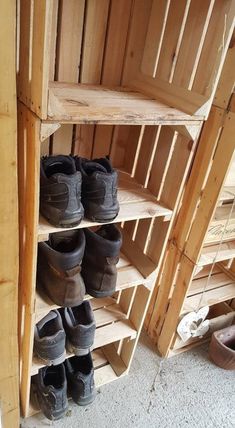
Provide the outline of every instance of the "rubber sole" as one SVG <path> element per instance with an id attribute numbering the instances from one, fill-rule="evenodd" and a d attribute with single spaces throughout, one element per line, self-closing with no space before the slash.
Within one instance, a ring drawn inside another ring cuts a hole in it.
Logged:
<path id="1" fill-rule="evenodd" d="M 86 285 L 86 292 L 93 297 L 98 298 L 108 297 L 113 295 L 115 293 L 116 289 L 116 288 L 112 290 L 108 291 L 96 291 L 92 289 L 89 289 Z"/>
<path id="2" fill-rule="evenodd" d="M 40 356 L 40 354 L 37 354 L 39 353 L 35 351 L 35 352 L 40 359 L 44 362 L 45 362 L 45 365 L 48 366 L 54 365 L 55 366 L 60 364 L 64 362 L 66 358 L 66 353 L 64 350 L 64 353 L 60 356 L 56 358 L 51 360 L 52 359 L 46 359 Z"/>
<path id="3" fill-rule="evenodd" d="M 93 215 L 89 215 L 89 214 L 85 212 L 85 217 L 89 219 L 94 222 L 103 223 L 110 222 L 114 220 L 117 217 L 118 213 L 119 212 L 112 212 L 104 213 Z"/>
<path id="4" fill-rule="evenodd" d="M 92 403 L 95 399 L 97 394 L 96 393 L 95 391 L 94 393 L 89 396 L 83 398 L 75 399 L 72 397 L 73 400 L 77 405 L 82 406 L 86 406 Z"/>
<path id="5" fill-rule="evenodd" d="M 41 212 L 41 213 L 50 224 L 56 227 L 67 228 L 72 227 L 70 228 L 75 227 L 79 225 L 84 217 L 84 213 L 83 213 L 78 216 L 73 216 L 65 217 L 61 219 L 56 218 L 56 216 L 52 218 L 47 216 L 45 213 Z"/>
<path id="6" fill-rule="evenodd" d="M 77 356 L 82 356 L 87 355 L 91 350 L 92 352 L 93 347 L 84 348 L 76 347 L 67 339 L 66 340 L 66 348 L 68 351 L 68 352 L 72 353 Z"/>

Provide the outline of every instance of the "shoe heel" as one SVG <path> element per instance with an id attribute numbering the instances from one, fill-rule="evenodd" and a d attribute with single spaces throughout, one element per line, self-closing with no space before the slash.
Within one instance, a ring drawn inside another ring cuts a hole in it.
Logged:
<path id="1" fill-rule="evenodd" d="M 80 348 L 73 346 L 69 340 L 67 338 L 66 343 L 66 347 L 67 351 L 77 356 L 83 356 L 88 354 L 93 348 Z"/>

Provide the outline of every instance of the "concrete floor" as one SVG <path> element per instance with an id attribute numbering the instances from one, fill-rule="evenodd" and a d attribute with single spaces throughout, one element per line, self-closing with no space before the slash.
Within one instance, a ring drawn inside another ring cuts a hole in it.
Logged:
<path id="1" fill-rule="evenodd" d="M 70 409 L 67 416 L 62 420 L 55 422 L 48 421 L 40 414 L 22 422 L 21 428 L 36 428 L 52 426 L 58 428 L 125 428 L 133 427 L 138 428 L 230 428 L 235 428 L 235 372 L 227 371 L 218 368 L 208 361 L 208 346 L 205 345 L 164 361 L 156 355 L 154 348 L 146 335 L 142 334 L 139 346 L 138 346 L 129 376 L 123 378 L 113 383 L 102 387 L 95 402 L 88 408 L 78 407 L 70 401 Z"/>

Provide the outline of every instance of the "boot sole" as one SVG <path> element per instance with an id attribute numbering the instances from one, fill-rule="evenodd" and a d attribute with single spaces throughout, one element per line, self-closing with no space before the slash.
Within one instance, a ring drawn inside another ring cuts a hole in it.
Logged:
<path id="1" fill-rule="evenodd" d="M 60 356 L 54 359 L 46 359 L 42 357 L 36 352 L 36 354 L 38 357 L 39 358 L 44 362 L 46 366 L 53 366 L 51 365 L 55 366 L 60 364 L 64 362 L 66 358 L 66 353 L 64 350 L 64 353 Z"/>
<path id="2" fill-rule="evenodd" d="M 91 351 L 93 350 L 93 346 L 85 348 L 77 347 L 75 347 L 67 338 L 66 341 L 66 347 L 67 351 L 77 356 L 82 356 L 86 355 Z"/>
<path id="3" fill-rule="evenodd" d="M 94 392 L 94 393 L 87 397 L 76 399 L 73 398 L 73 400 L 77 405 L 81 406 L 85 406 L 90 404 L 95 400 L 96 396 L 96 392 Z"/>
<path id="4" fill-rule="evenodd" d="M 116 291 L 116 289 L 114 289 L 110 291 L 95 291 L 91 289 L 89 289 L 86 285 L 86 292 L 93 297 L 98 298 L 108 297 L 113 295 Z"/>
<path id="5" fill-rule="evenodd" d="M 52 218 L 44 214 L 46 213 L 41 212 L 43 216 L 49 223 L 56 227 L 66 228 L 71 227 L 75 227 L 79 225 L 84 217 L 84 213 L 78 216 L 77 215 L 75 216 L 64 217 L 64 218 L 59 220 L 56 216 Z"/>
<path id="6" fill-rule="evenodd" d="M 113 213 L 107 213 L 98 215 L 88 215 L 85 213 L 86 218 L 87 218 L 94 222 L 103 223 L 110 222 L 114 220 L 117 217 L 118 213 Z"/>

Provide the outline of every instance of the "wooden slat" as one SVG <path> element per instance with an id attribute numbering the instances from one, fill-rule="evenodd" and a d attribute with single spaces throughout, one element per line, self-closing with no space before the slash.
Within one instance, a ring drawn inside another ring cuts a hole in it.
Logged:
<path id="1" fill-rule="evenodd" d="M 115 341 L 121 340 L 127 338 L 134 339 L 136 336 L 136 331 L 132 324 L 129 320 L 121 320 L 123 321 L 118 321 L 113 324 L 106 325 L 102 327 L 97 328 L 96 330 L 94 344 L 94 349 L 102 347 Z M 34 356 L 31 371 L 31 375 L 36 374 L 40 368 L 44 366 L 43 361 L 35 357 Z M 68 353 L 67 358 L 72 355 Z"/>
<path id="2" fill-rule="evenodd" d="M 226 108 L 229 103 L 229 100 L 234 89 L 235 81 L 235 77 L 233 71 L 235 68 L 235 53 L 234 55 L 235 47 L 235 32 L 234 32 L 226 55 L 225 62 L 223 67 L 222 72 L 215 95 L 214 100 L 215 105 L 222 108 Z"/>
<path id="3" fill-rule="evenodd" d="M 111 124 L 162 124 L 179 124 L 183 122 L 187 124 L 193 123 L 198 124 L 197 118 L 170 107 L 149 97 L 142 94 L 123 87 L 117 88 L 87 85 L 77 85 L 55 82 L 50 84 L 49 95 L 48 120 L 57 121 L 62 123 Z"/>
<path id="4" fill-rule="evenodd" d="M 198 279 L 193 279 L 193 280 L 188 290 L 187 294 L 187 298 L 191 296 L 205 292 L 206 292 L 213 289 L 218 288 L 231 283 L 231 279 L 225 274 L 223 272 L 221 273 L 212 273 L 212 274 L 209 278 L 207 277 L 202 278 Z"/>
<path id="5" fill-rule="evenodd" d="M 174 59 L 175 51 L 177 45 L 177 41 L 179 37 L 185 10 L 187 0 L 181 0 L 180 2 L 172 1 L 171 2 L 168 14 L 165 31 L 161 48 L 161 51 L 158 62 L 154 77 L 169 81 L 172 67 Z"/>
<path id="6" fill-rule="evenodd" d="M 172 212 L 168 209 L 163 207 L 157 203 L 155 199 L 146 188 L 145 190 L 126 174 L 120 174 L 118 196 L 120 206 L 120 210 L 118 216 L 113 222 L 119 222 L 141 218 L 149 218 L 159 216 L 170 216 Z M 59 228 L 49 224 L 42 216 L 40 219 L 38 231 L 39 239 L 41 234 L 44 241 L 48 234 L 64 230 L 64 228 Z M 79 228 L 89 227 L 100 224 L 85 219 L 74 229 Z"/>
<path id="7" fill-rule="evenodd" d="M 231 259 L 235 257 L 235 243 L 234 241 L 232 242 L 223 242 L 220 244 L 208 246 L 203 248 L 201 254 L 198 264 L 202 266 L 208 265 L 217 262 Z"/>
<path id="8" fill-rule="evenodd" d="M 141 67 L 141 71 L 145 74 L 155 77 L 159 58 L 162 46 L 162 43 L 167 20 L 170 3 L 170 0 L 153 0 L 149 23 L 148 27 L 148 31 L 146 37 L 145 46 L 142 61 Z"/>
<path id="9" fill-rule="evenodd" d="M 215 304 L 221 302 L 231 299 L 235 297 L 235 283 L 231 283 L 221 287 L 210 290 L 204 293 L 202 299 L 200 294 L 195 295 L 187 298 L 185 301 L 183 308 L 183 312 L 190 312 L 198 309 L 204 306 L 210 306 Z"/>
<path id="10" fill-rule="evenodd" d="M 57 45 L 56 68 L 56 80 L 72 82 L 78 82 L 80 62 L 84 14 L 85 0 L 71 0 L 69 1 L 63 0 L 60 3 L 59 14 L 60 12 L 59 20 Z M 53 154 L 70 154 L 72 151 L 72 142 L 73 126 L 62 126 L 53 137 Z"/>
<path id="11" fill-rule="evenodd" d="M 232 203 L 221 206 L 217 207 L 212 220 L 207 231 L 205 238 L 205 244 L 216 243 L 222 241 L 231 240 L 235 239 L 235 207 Z"/>
<path id="12" fill-rule="evenodd" d="M 1 191 L 0 202 L 0 295 L 1 306 L 0 341 L 1 356 L 0 379 L 0 403 L 1 410 L 0 423 L 4 427 L 19 427 L 19 399 L 18 395 L 19 385 L 19 369 L 17 311 L 18 313 L 18 271 L 19 267 L 18 240 L 18 201 L 17 178 L 17 138 L 16 85 L 16 66 L 15 62 L 16 50 L 16 2 L 5 0 L 1 2 L 0 23 L 0 95 L 0 145 L 2 164 L 0 175 L 0 187 Z"/>

